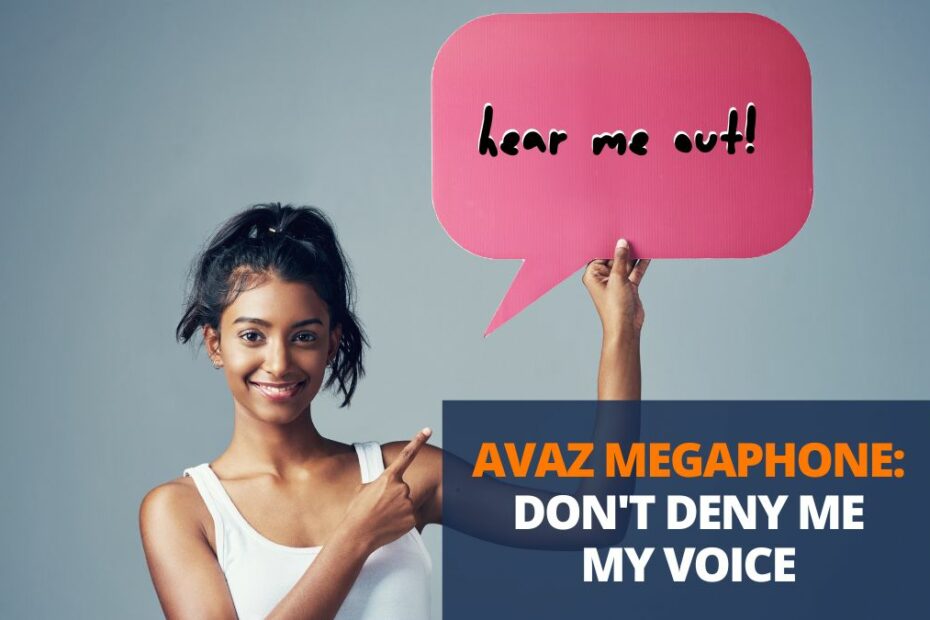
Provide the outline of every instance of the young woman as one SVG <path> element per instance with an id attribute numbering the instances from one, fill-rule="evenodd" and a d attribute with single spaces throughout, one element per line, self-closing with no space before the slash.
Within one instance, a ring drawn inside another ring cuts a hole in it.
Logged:
<path id="1" fill-rule="evenodd" d="M 425 525 L 442 521 L 442 450 L 425 444 L 431 432 L 425 428 L 409 442 L 343 444 L 321 436 L 312 421 L 311 402 L 322 387 L 333 387 L 348 406 L 362 373 L 365 337 L 353 312 L 353 281 L 330 223 L 320 210 L 268 204 L 251 208 L 225 222 L 196 261 L 185 312 L 176 330 L 182 343 L 201 333 L 213 366 L 224 371 L 234 404 L 234 433 L 228 448 L 214 461 L 184 470 L 183 476 L 154 488 L 145 497 L 140 508 L 140 529 L 149 569 L 165 615 L 171 618 L 318 618 L 408 620 L 428 618 L 430 561 L 419 535 Z M 620 240 L 613 260 L 590 262 L 583 278 L 602 323 L 603 336 L 598 379 L 599 400 L 638 400 L 640 396 L 639 334 L 645 317 L 637 290 L 649 261 L 629 261 L 629 244 Z"/>

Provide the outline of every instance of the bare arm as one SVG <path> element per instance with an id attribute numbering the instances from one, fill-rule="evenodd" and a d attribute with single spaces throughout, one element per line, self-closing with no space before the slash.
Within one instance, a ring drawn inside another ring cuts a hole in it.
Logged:
<path id="1" fill-rule="evenodd" d="M 165 617 L 172 619 L 224 619 L 237 618 L 233 602 L 223 574 L 197 515 L 199 498 L 196 489 L 175 481 L 164 484 L 150 491 L 142 501 L 139 518 L 143 546 L 150 573 Z"/>
<path id="2" fill-rule="evenodd" d="M 398 538 L 416 526 L 416 508 L 411 498 L 410 488 L 404 480 L 405 473 L 430 435 L 429 429 L 424 429 L 415 436 L 376 480 L 361 486 L 359 492 L 350 504 L 343 522 L 296 584 L 269 614 L 268 620 L 328 620 L 334 617 L 349 592 L 368 556 L 378 548 Z"/>
<path id="3" fill-rule="evenodd" d="M 631 261 L 629 244 L 622 240 L 616 245 L 614 259 L 592 261 L 585 270 L 583 281 L 594 302 L 602 327 L 602 341 L 597 382 L 598 401 L 592 438 L 595 450 L 590 462 L 604 462 L 604 445 L 609 442 L 629 443 L 639 437 L 639 400 L 641 395 L 640 336 L 645 317 L 638 289 L 650 261 Z M 443 519 L 442 502 L 455 507 L 445 514 L 445 524 L 477 538 L 511 546 L 541 549 L 573 549 L 589 545 L 615 542 L 624 536 L 629 512 L 624 511 L 616 530 L 601 533 L 556 531 L 543 527 L 515 535 L 513 528 L 515 495 L 534 495 L 545 502 L 555 494 L 546 491 L 519 486 L 494 478 L 471 479 L 472 466 L 454 455 L 446 453 L 441 457 L 445 462 L 433 471 L 439 477 L 444 466 L 447 480 L 456 480 L 464 483 L 444 490 L 440 479 L 430 510 L 437 522 Z M 583 495 L 629 494 L 634 491 L 634 479 L 600 477 L 583 480 L 574 493 L 576 497 Z M 471 490 L 463 493 L 463 486 Z"/>
<path id="4" fill-rule="evenodd" d="M 347 509 L 345 518 L 295 585 L 267 617 L 276 620 L 328 620 L 334 617 L 348 594 L 368 556 L 375 550 L 409 531 L 416 525 L 415 507 L 403 476 L 430 433 L 420 431 L 376 480 L 361 486 Z M 236 619 L 235 608 L 222 571 L 197 517 L 197 491 L 175 481 L 152 490 L 144 499 L 140 511 L 140 527 L 147 561 L 166 619 Z"/>
<path id="5" fill-rule="evenodd" d="M 640 335 L 645 319 L 645 314 L 639 295 L 639 286 L 649 264 L 649 260 L 633 261 L 629 259 L 630 249 L 626 240 L 620 240 L 617 245 L 614 259 L 591 261 L 585 271 L 583 281 L 591 296 L 602 324 L 602 341 L 597 386 L 598 400 L 639 400 L 641 396 Z"/>

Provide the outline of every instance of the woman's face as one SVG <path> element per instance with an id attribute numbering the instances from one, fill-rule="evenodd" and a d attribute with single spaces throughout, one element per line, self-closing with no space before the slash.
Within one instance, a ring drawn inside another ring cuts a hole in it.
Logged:
<path id="1" fill-rule="evenodd" d="M 245 413 L 266 422 L 285 424 L 294 420 L 306 411 L 322 385 L 327 364 L 337 350 L 340 334 L 338 328 L 331 330 L 328 308 L 311 286 L 303 283 L 286 282 L 273 275 L 264 277 L 258 286 L 242 292 L 222 313 L 219 333 L 209 327 L 205 328 L 205 341 L 212 360 L 221 362 L 231 391 L 238 407 Z"/>

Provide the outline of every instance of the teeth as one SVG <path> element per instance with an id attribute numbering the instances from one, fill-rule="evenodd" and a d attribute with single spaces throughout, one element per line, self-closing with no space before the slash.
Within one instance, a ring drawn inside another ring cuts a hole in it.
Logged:
<path id="1" fill-rule="evenodd" d="M 272 392 L 281 393 L 293 391 L 297 387 L 297 383 L 279 387 L 260 384 L 258 384 L 262 389 L 267 390 Z"/>

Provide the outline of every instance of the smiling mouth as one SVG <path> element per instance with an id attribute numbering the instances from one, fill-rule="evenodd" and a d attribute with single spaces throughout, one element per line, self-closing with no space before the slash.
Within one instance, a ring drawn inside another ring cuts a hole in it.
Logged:
<path id="1" fill-rule="evenodd" d="M 306 384 L 306 379 L 305 381 L 286 383 L 266 383 L 250 381 L 249 383 L 267 398 L 275 402 L 279 402 L 286 401 L 294 397 L 302 388 Z"/>

